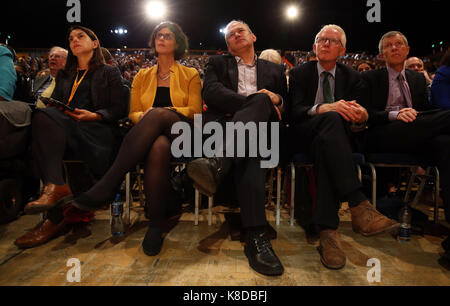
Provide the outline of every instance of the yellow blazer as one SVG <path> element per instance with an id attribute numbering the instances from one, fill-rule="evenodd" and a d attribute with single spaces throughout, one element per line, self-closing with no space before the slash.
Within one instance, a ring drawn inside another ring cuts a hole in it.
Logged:
<path id="1" fill-rule="evenodd" d="M 188 68 L 176 62 L 170 68 L 170 96 L 173 108 L 178 112 L 189 118 L 193 118 L 194 114 L 202 112 L 201 82 L 199 75 L 195 68 Z M 138 122 L 142 114 L 153 105 L 157 88 L 157 75 L 158 65 L 152 66 L 154 67 L 141 69 L 136 75 L 133 81 L 132 85 L 130 101 L 130 110 L 129 117 L 134 124 Z"/>

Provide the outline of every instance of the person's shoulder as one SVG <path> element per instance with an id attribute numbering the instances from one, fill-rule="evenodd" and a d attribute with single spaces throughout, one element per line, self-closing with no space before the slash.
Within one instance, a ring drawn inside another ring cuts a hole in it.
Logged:
<path id="1" fill-rule="evenodd" d="M 387 74 L 387 69 L 385 68 L 380 68 L 382 69 L 378 69 L 366 71 L 361 73 L 361 77 L 366 80 L 378 80 L 386 76 Z"/>
<path id="2" fill-rule="evenodd" d="M 313 70 L 314 72 L 315 67 L 317 67 L 317 61 L 310 61 L 296 66 L 290 70 L 290 74 L 298 74 L 311 73 Z"/>
<path id="3" fill-rule="evenodd" d="M 280 64 L 277 64 L 267 60 L 258 58 L 258 61 L 263 64 L 268 66 L 269 67 L 273 68 L 271 69 L 276 69 L 284 71 L 284 66 Z"/>
<path id="4" fill-rule="evenodd" d="M 176 65 L 180 71 L 181 71 L 185 74 L 189 76 L 194 76 L 198 74 L 198 73 L 197 69 L 193 67 L 189 67 L 181 64 L 180 63 L 176 63 Z"/>

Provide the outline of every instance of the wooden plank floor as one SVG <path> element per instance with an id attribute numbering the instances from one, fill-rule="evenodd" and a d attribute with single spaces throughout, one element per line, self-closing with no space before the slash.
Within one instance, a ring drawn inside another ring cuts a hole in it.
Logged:
<path id="1" fill-rule="evenodd" d="M 297 225 L 289 226 L 288 217 L 283 210 L 281 226 L 275 227 L 273 211 L 267 210 L 268 221 L 277 229 L 278 239 L 271 241 L 285 268 L 285 273 L 278 277 L 266 277 L 255 272 L 249 267 L 240 242 L 231 240 L 223 216 L 224 207 L 214 207 L 213 226 L 207 226 L 207 210 L 201 211 L 199 226 L 193 226 L 193 213 L 184 213 L 165 239 L 161 253 L 153 258 L 143 254 L 141 244 L 147 225 L 141 208 L 133 209 L 132 225 L 122 241 L 110 240 L 109 211 L 97 211 L 95 220 L 89 228 L 79 228 L 44 245 L 29 250 L 19 250 L 13 243 L 15 239 L 33 227 L 39 220 L 39 216 L 23 216 L 8 225 L 0 225 L 0 285 L 195 285 L 247 285 L 294 286 L 311 285 L 450 285 L 450 273 L 436 262 L 443 251 L 441 245 L 442 238 L 431 236 L 414 236 L 409 244 L 398 243 L 390 234 L 367 238 L 352 232 L 348 208 L 340 211 L 341 223 L 339 231 L 347 258 L 347 265 L 339 271 L 325 269 L 320 262 L 316 247 L 306 242 L 304 231 Z M 81 261 L 81 282 L 68 282 L 66 277 L 69 270 L 67 260 L 75 257 Z M 369 258 L 379 258 L 381 266 L 381 282 L 368 283 L 367 273 L 371 268 L 366 265 Z"/>

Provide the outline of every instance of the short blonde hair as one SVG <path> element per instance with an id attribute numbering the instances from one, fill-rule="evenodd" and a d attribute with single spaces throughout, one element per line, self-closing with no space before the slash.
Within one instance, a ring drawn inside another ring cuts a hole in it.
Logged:
<path id="1" fill-rule="evenodd" d="M 346 48 L 346 43 L 347 41 L 345 31 L 339 26 L 334 24 L 330 24 L 322 27 L 320 31 L 316 34 L 315 38 L 314 43 L 316 43 L 318 36 L 324 31 L 329 28 L 337 30 L 341 35 L 340 41 L 343 47 Z"/>
<path id="2" fill-rule="evenodd" d="M 272 49 L 267 49 L 263 51 L 262 51 L 259 57 L 261 59 L 262 59 L 278 64 L 282 64 L 282 60 L 281 56 L 276 50 Z"/>

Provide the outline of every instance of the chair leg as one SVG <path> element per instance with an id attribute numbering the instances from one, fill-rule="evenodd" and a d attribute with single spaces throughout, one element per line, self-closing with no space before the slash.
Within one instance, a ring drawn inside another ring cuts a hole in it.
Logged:
<path id="1" fill-rule="evenodd" d="M 431 169 L 431 167 L 427 167 L 426 172 L 424 176 L 422 176 L 420 184 L 415 196 L 411 204 L 413 206 L 418 202 L 420 195 L 421 195 L 424 188 L 426 182 L 429 176 Z M 407 192 L 405 196 L 404 202 L 408 202 L 410 193 L 412 188 L 413 178 L 417 177 L 417 175 L 416 175 L 418 167 L 415 167 L 415 171 L 410 180 L 408 184 L 408 187 Z"/>
<path id="2" fill-rule="evenodd" d="M 294 163 L 292 163 L 290 164 L 291 172 L 291 192 L 290 211 L 290 225 L 293 226 L 294 224 L 294 219 L 295 201 L 294 202 L 295 194 L 295 167 Z"/>
<path id="3" fill-rule="evenodd" d="M 371 170 L 372 176 L 372 203 L 376 209 L 376 171 L 374 165 L 371 163 L 367 163 Z"/>
<path id="4" fill-rule="evenodd" d="M 201 196 L 200 192 L 196 189 L 195 190 L 195 203 L 194 220 L 194 224 L 197 225 L 198 225 L 199 212 L 199 208 L 201 200 Z"/>
<path id="5" fill-rule="evenodd" d="M 208 199 L 208 224 L 209 226 L 212 225 L 212 210 L 213 206 L 214 198 L 213 196 L 209 196 Z"/>
<path id="6" fill-rule="evenodd" d="M 439 171 L 437 167 L 434 167 L 435 173 L 436 174 L 435 179 L 435 203 L 434 218 L 434 222 L 437 224 L 439 220 L 439 202 L 440 184 L 440 175 Z"/>
<path id="7" fill-rule="evenodd" d="M 126 201 L 127 205 L 126 212 L 126 219 L 128 224 L 130 224 L 130 211 L 132 203 L 131 186 L 130 187 L 131 181 L 130 176 L 131 176 L 130 172 L 127 172 L 125 179 L 126 195 Z"/>
<path id="8" fill-rule="evenodd" d="M 276 225 L 279 226 L 280 222 L 280 213 L 281 207 L 280 209 L 281 195 L 281 168 L 278 167 L 277 170 L 277 190 L 276 209 Z"/>

